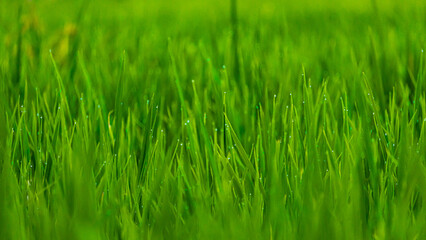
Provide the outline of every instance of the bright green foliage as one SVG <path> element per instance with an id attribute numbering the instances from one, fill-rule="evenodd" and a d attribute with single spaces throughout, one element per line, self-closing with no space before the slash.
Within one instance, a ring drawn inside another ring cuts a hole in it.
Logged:
<path id="1" fill-rule="evenodd" d="M 1 0 L 0 8 L 0 239 L 426 239 L 426 108 L 425 93 L 426 1 L 344 0 L 292 1 L 276 0 L 220 1 L 170 0 L 155 1 L 117 0 L 62 1 L 56 0 L 9 1 Z"/>

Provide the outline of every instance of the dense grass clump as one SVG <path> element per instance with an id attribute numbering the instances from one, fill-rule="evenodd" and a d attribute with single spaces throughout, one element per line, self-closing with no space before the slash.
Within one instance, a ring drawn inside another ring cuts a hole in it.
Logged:
<path id="1" fill-rule="evenodd" d="M 82 1 L 33 0 L 29 1 L 0 1 L 0 238 L 5 239 L 426 239 L 426 79 L 424 50 L 426 46 L 426 5 L 424 1 L 335 1 L 233 0 L 205 1 L 185 0 L 171 1 L 101 0 Z"/>

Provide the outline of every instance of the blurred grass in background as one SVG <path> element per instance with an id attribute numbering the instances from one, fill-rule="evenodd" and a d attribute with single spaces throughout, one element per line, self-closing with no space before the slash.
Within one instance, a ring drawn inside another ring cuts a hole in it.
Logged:
<path id="1" fill-rule="evenodd" d="M 354 239 L 426 239 L 426 170 L 425 166 L 426 146 L 425 62 L 423 50 L 426 46 L 426 4 L 422 1 L 237 1 L 237 37 L 235 41 L 229 1 L 111 1 L 56 1 L 52 0 L 4 1 L 0 2 L 0 130 L 0 238 L 9 239 Z"/>

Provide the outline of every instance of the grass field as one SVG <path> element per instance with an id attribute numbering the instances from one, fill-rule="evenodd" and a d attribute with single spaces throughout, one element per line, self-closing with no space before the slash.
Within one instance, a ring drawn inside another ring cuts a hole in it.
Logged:
<path id="1" fill-rule="evenodd" d="M 118 0 L 61 1 L 57 0 L 0 0 L 0 239 L 419 239 L 426 239 L 426 63 L 426 1 L 344 0 L 293 1 L 279 0 L 205 0 L 162 0 L 154 1 Z"/>

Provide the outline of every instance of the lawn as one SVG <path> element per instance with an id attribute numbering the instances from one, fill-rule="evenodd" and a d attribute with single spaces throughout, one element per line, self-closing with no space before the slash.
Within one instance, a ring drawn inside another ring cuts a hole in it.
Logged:
<path id="1" fill-rule="evenodd" d="M 204 0 L 74 0 L 0 0 L 0 239 L 366 239 L 426 239 L 426 45 L 426 1 L 368 0 L 353 1 L 345 0 Z"/>

